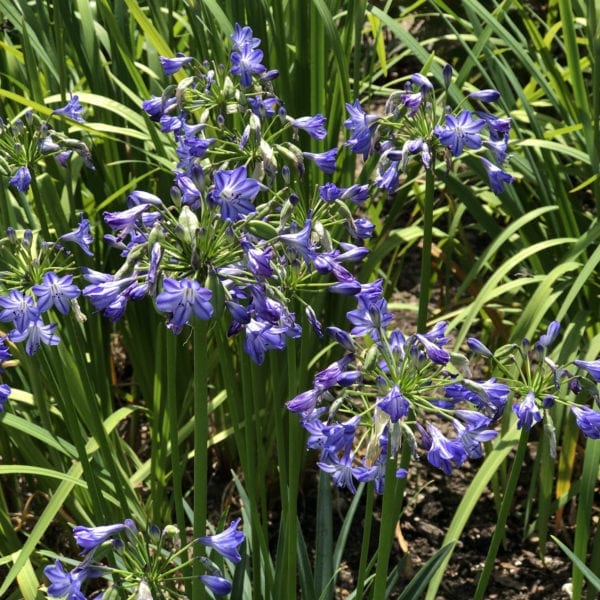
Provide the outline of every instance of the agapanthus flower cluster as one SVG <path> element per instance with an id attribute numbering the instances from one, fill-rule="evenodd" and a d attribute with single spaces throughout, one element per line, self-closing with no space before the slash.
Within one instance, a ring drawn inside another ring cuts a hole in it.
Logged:
<path id="1" fill-rule="evenodd" d="M 365 160 L 374 154 L 377 158 L 375 186 L 390 193 L 396 192 L 410 160 L 417 159 L 428 170 L 434 168 L 436 160 L 442 159 L 450 170 L 453 160 L 459 158 L 466 151 L 478 154 L 487 173 L 489 185 L 495 194 L 503 193 L 506 184 L 515 178 L 503 169 L 508 156 L 508 146 L 511 122 L 508 117 L 498 117 L 488 111 L 486 105 L 497 101 L 500 97 L 500 92 L 491 89 L 481 90 L 470 93 L 467 98 L 475 108 L 465 108 L 462 102 L 456 107 L 447 106 L 448 88 L 452 79 L 452 68 L 447 64 L 443 69 L 444 85 L 440 93 L 429 78 L 420 73 L 413 74 L 406 82 L 404 90 L 392 93 L 389 97 L 382 115 L 366 114 L 358 100 L 346 106 L 349 115 L 344 124 L 348 131 L 349 138 L 346 143 L 352 152 L 362 155 Z M 480 154 L 487 151 L 488 158 Z"/>
<path id="2" fill-rule="evenodd" d="M 600 412 L 578 402 L 574 395 L 585 387 L 593 389 L 598 403 L 596 382 L 600 381 L 600 361 L 573 361 L 595 381 L 586 383 L 570 369 L 557 367 L 547 354 L 559 331 L 559 324 L 553 321 L 537 342 L 506 346 L 494 354 L 476 338 L 468 339 L 468 346 L 475 358 L 490 360 L 489 376 L 486 380 L 474 379 L 468 357 L 463 353 L 449 350 L 445 322 L 439 322 L 427 332 L 405 335 L 398 329 L 390 330 L 393 318 L 382 295 L 381 280 L 363 286 L 357 295 L 358 307 L 348 312 L 347 317 L 352 326 L 349 332 L 332 326 L 326 331 L 345 351 L 344 356 L 316 374 L 311 388 L 287 402 L 287 409 L 299 415 L 301 424 L 308 433 L 307 447 L 319 451 L 318 467 L 332 476 L 333 483 L 355 492 L 357 482 L 373 482 L 377 493 L 383 493 L 386 471 L 392 465 L 397 477 L 406 477 L 408 464 L 399 462 L 401 453 L 417 461 L 424 455 L 429 463 L 448 475 L 467 460 L 477 460 L 483 456 L 485 444 L 497 436 L 497 423 L 509 410 L 516 414 L 518 428 L 528 430 L 542 420 L 550 442 L 550 451 L 555 452 L 554 429 L 552 425 L 552 408 L 557 402 L 569 405 L 581 430 L 588 437 L 600 438 Z"/>
<path id="3" fill-rule="evenodd" d="M 0 273 L 0 322 L 9 324 L 10 329 L 4 338 L 0 338 L 5 345 L 8 340 L 13 343 L 23 342 L 26 354 L 33 355 L 38 350 L 41 344 L 55 346 L 61 341 L 57 331 L 56 315 L 71 315 L 80 321 L 85 319 L 77 302 L 81 292 L 73 278 L 77 272 L 72 255 L 65 248 L 61 242 L 70 240 L 71 234 L 66 234 L 63 241 L 55 242 L 48 242 L 42 239 L 40 235 L 29 230 L 18 232 L 9 227 L 5 238 L 0 239 L 0 253 L 3 269 Z M 88 220 L 82 219 L 79 228 Z"/>
<path id="4" fill-rule="evenodd" d="M 191 584 L 192 589 L 201 583 L 215 595 L 224 596 L 232 592 L 232 584 L 228 576 L 233 573 L 235 564 L 242 560 L 239 548 L 245 540 L 244 532 L 238 530 L 240 519 L 235 520 L 221 533 L 204 536 L 183 545 L 177 527 L 170 525 L 161 530 L 157 525 L 151 525 L 144 531 L 140 531 L 132 519 L 127 519 L 122 523 L 94 527 L 78 526 L 74 528 L 73 535 L 82 552 L 83 559 L 71 570 L 67 571 L 59 558 L 43 570 L 49 582 L 46 595 L 51 598 L 62 598 L 67 597 L 71 600 L 86 600 L 85 585 L 88 580 L 101 578 L 106 581 L 105 593 L 115 592 L 138 598 L 186 597 L 184 591 Z M 194 560 L 199 560 L 205 572 L 199 576 L 199 582 L 190 575 L 184 575 Z M 199 544 L 217 554 L 191 559 L 191 547 Z"/>
<path id="5" fill-rule="evenodd" d="M 144 109 L 175 141 L 177 157 L 169 199 L 142 190 L 129 194 L 127 210 L 104 212 L 104 222 L 113 230 L 104 240 L 125 259 L 122 266 L 114 275 L 88 270 L 83 274 L 89 285 L 82 291 L 95 308 L 114 321 L 123 317 L 128 302 L 150 296 L 158 310 L 166 315 L 168 328 L 177 335 L 198 319 L 219 318 L 225 309 L 229 316 L 229 335 L 244 333 L 244 349 L 260 365 L 269 349 L 284 349 L 288 339 L 302 335 L 297 309 L 305 310 L 314 329 L 320 329 L 317 317 L 304 298 L 306 290 L 317 292 L 327 288 L 342 294 L 355 294 L 361 287 L 352 273 L 352 263 L 362 260 L 367 253 L 362 241 L 371 235 L 374 227 L 365 219 L 354 219 L 347 203 L 363 203 L 366 197 L 366 185 L 340 189 L 330 182 L 306 193 L 302 179 L 309 160 L 326 173 L 333 173 L 337 149 L 314 154 L 300 150 L 302 134 L 320 141 L 326 136 L 325 119 L 322 115 L 295 118 L 287 115 L 283 101 L 274 94 L 272 81 L 277 75 L 262 65 L 262 51 L 250 28 L 236 26 L 228 68 L 181 55 L 161 61 L 167 76 L 185 68 L 192 73 L 178 84 L 168 87 L 163 95 L 144 102 Z"/>
<path id="6" fill-rule="evenodd" d="M 70 137 L 52 127 L 47 119 L 42 119 L 29 109 L 22 117 L 10 122 L 5 122 L 0 119 L 0 174 L 9 178 L 9 184 L 18 191 L 23 193 L 27 192 L 35 175 L 36 165 L 46 158 L 53 156 L 61 166 L 65 166 L 74 152 L 80 156 L 88 168 L 94 169 L 90 151 L 85 143 L 80 140 Z M 80 123 L 85 122 L 82 115 L 83 107 L 79 102 L 78 96 L 74 95 L 65 106 L 54 110 L 52 115 L 57 115 Z"/>

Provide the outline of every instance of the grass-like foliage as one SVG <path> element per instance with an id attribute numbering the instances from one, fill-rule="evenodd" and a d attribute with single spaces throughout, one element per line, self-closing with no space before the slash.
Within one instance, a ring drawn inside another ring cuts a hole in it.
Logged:
<path id="1" fill-rule="evenodd" d="M 597 587 L 600 539 L 593 515 L 600 457 L 598 267 L 600 260 L 600 46 L 595 2 L 557 0 L 537 12 L 530 3 L 429 0 L 411 4 L 331 0 L 32 2 L 0 0 L 0 592 L 2 598 L 172 598 L 333 599 L 349 555 L 356 561 L 349 598 L 435 598 L 466 524 L 486 492 L 495 495 L 495 529 L 472 597 L 484 599 L 517 497 L 523 509 L 521 538 L 537 535 L 541 557 L 556 542 L 573 563 L 573 598 L 592 597 Z M 391 561 L 417 470 L 435 468 L 448 477 L 467 465 L 474 475 L 436 553 L 407 581 L 407 558 Z M 566 506 L 575 506 L 575 538 L 560 542 Z M 300 496 L 315 498 L 314 516 L 299 511 Z M 399 309 L 415 316 L 402 332 L 395 325 Z M 408 290 L 419 296 L 413 305 L 397 300 Z M 533 475 L 521 493 L 524 463 Z"/>

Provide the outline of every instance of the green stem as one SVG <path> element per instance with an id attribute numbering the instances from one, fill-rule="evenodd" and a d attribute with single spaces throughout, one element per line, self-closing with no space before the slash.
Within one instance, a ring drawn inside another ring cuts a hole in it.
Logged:
<path id="1" fill-rule="evenodd" d="M 206 532 L 207 511 L 208 455 L 208 337 L 208 322 L 197 320 L 194 327 L 193 344 L 193 363 L 194 371 L 193 376 L 194 428 L 194 458 L 193 462 L 194 482 L 193 512 L 194 516 L 194 522 L 193 526 L 194 538 L 204 536 Z M 193 600 L 198 600 L 205 597 L 204 585 L 193 585 Z M 194 576 L 198 577 L 201 573 L 201 563 L 195 560 L 193 570 Z M 196 557 L 201 554 L 201 546 L 196 543 L 195 548 Z"/>
<path id="2" fill-rule="evenodd" d="M 367 574 L 367 569 L 369 549 L 371 538 L 371 533 L 373 518 L 373 509 L 375 493 L 373 484 L 369 482 L 367 490 L 367 499 L 365 509 L 365 515 L 363 529 L 363 534 L 357 584 L 356 585 L 356 598 L 364 598 L 364 587 Z"/>
<path id="3" fill-rule="evenodd" d="M 527 444 L 529 436 L 529 430 L 522 430 L 521 436 L 508 481 L 505 490 L 500 510 L 482 573 L 479 579 L 473 600 L 482 600 L 484 596 L 491 574 L 492 574 L 497 553 L 501 543 L 504 538 L 506 522 L 511 508 L 513 504 L 515 491 L 517 486 L 527 448 Z"/>
<path id="4" fill-rule="evenodd" d="M 397 523 L 402 510 L 403 497 L 406 484 L 406 478 L 396 479 L 397 457 L 394 455 L 388 459 L 386 466 L 385 480 L 377 556 L 377 565 L 375 575 L 373 598 L 377 599 L 386 597 L 389 560 Z M 409 443 L 404 443 L 402 448 L 401 461 L 401 467 L 407 468 L 411 457 Z"/>
<path id="5" fill-rule="evenodd" d="M 433 169 L 425 169 L 425 197 L 423 211 L 423 243 L 421 263 L 419 302 L 417 321 L 417 328 L 418 332 L 426 332 L 428 316 L 428 304 L 430 299 L 431 289 L 431 271 L 433 216 L 434 194 L 435 179 Z"/>

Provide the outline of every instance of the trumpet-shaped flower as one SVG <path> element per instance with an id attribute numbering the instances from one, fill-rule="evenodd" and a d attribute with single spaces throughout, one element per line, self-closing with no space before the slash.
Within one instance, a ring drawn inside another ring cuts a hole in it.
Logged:
<path id="1" fill-rule="evenodd" d="M 238 548 L 245 540 L 245 534 L 237 529 L 241 519 L 239 518 L 230 523 L 229 527 L 222 532 L 214 535 L 200 537 L 197 541 L 202 545 L 213 548 L 222 556 L 232 562 L 237 563 L 241 561 L 241 557 Z"/>
<path id="2" fill-rule="evenodd" d="M 37 307 L 40 312 L 44 312 L 54 306 L 61 314 L 68 314 L 70 307 L 70 302 L 79 296 L 81 292 L 77 286 L 73 284 L 73 276 L 67 275 L 60 277 L 55 272 L 46 272 L 43 277 L 42 284 L 36 285 L 32 287 L 32 291 L 38 298 L 37 303 Z"/>
<path id="3" fill-rule="evenodd" d="M 210 196 L 212 201 L 219 205 L 221 209 L 221 215 L 225 220 L 236 221 L 242 216 L 255 212 L 255 208 L 252 202 L 259 192 L 261 188 L 260 183 L 256 180 L 248 177 L 246 167 L 242 166 L 232 170 L 221 170 L 216 172 L 214 176 L 214 182 L 215 186 Z"/>
<path id="4" fill-rule="evenodd" d="M 186 279 L 178 280 L 166 277 L 163 283 L 163 291 L 156 296 L 156 305 L 159 310 L 171 314 L 170 325 L 173 332 L 178 335 L 193 314 L 200 319 L 205 320 L 209 319 L 213 313 L 213 307 L 211 303 L 212 292 L 201 286 L 197 281 Z"/>
<path id="5" fill-rule="evenodd" d="M 450 113 L 446 114 L 446 126 L 437 126 L 434 131 L 442 144 L 448 147 L 452 155 L 456 157 L 462 154 L 464 146 L 470 149 L 479 149 L 483 143 L 479 133 L 485 125 L 485 120 L 481 119 L 474 120 L 472 114 L 469 110 L 465 110 L 460 113 L 456 117 Z"/>

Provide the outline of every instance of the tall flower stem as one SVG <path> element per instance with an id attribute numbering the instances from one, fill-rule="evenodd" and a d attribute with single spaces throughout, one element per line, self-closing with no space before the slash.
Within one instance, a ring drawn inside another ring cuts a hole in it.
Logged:
<path id="1" fill-rule="evenodd" d="M 397 456 L 389 458 L 386 465 L 385 482 L 377 555 L 377 563 L 375 575 L 373 598 L 385 598 L 388 575 L 388 565 L 397 524 L 402 509 L 403 499 L 406 483 L 406 478 L 396 479 Z M 402 448 L 400 466 L 406 469 L 411 459 L 409 444 L 405 443 Z"/>
<path id="2" fill-rule="evenodd" d="M 193 462 L 194 482 L 194 492 L 193 507 L 194 521 L 193 528 L 194 538 L 204 536 L 206 532 L 207 506 L 208 454 L 207 448 L 208 434 L 208 322 L 199 320 L 195 322 L 193 338 L 193 369 L 194 437 L 194 458 Z M 193 586 L 193 600 L 199 600 L 205 597 L 204 587 L 198 583 Z M 201 565 L 199 561 L 194 561 L 194 574 L 197 578 L 201 573 Z M 200 544 L 195 544 L 196 552 L 200 552 Z"/>
<path id="3" fill-rule="evenodd" d="M 428 305 L 431 293 L 431 268 L 432 246 L 433 214 L 435 179 L 433 167 L 425 170 L 425 195 L 423 211 L 423 244 L 421 262 L 419 301 L 417 320 L 417 328 L 418 332 L 426 332 L 428 316 Z"/>
<path id="4" fill-rule="evenodd" d="M 506 531 L 506 522 L 514 501 L 515 493 L 527 448 L 529 434 L 528 430 L 523 429 L 520 438 L 513 464 L 504 493 L 493 536 L 492 537 L 482 572 L 478 582 L 474 597 L 474 600 L 482 600 L 484 596 L 489 580 L 493 570 L 497 553 Z"/>

